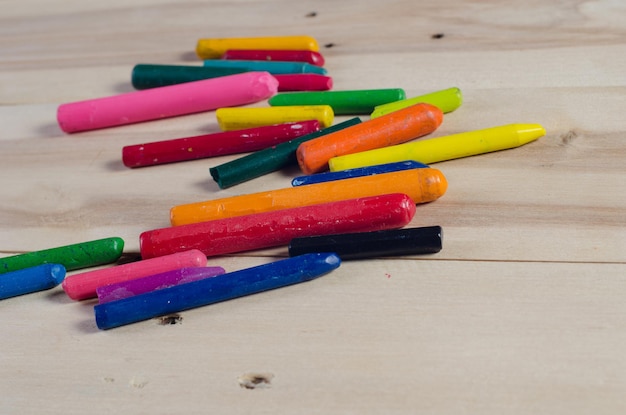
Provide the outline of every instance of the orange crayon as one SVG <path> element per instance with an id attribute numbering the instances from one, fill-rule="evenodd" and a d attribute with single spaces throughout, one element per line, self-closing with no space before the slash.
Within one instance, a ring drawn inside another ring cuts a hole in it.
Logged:
<path id="1" fill-rule="evenodd" d="M 440 109 L 432 105 L 423 103 L 418 104 L 372 119 L 351 127 L 303 143 L 298 147 L 296 155 L 301 169 L 305 174 L 312 174 L 328 169 L 328 160 L 334 157 L 400 144 L 431 133 L 437 129 L 443 120 L 443 114 Z"/>
<path id="2" fill-rule="evenodd" d="M 416 204 L 434 201 L 443 195 L 447 189 L 447 180 L 439 170 L 430 168 L 415 169 L 347 179 L 295 187 L 285 188 L 176 206 L 170 210 L 170 221 L 174 226 L 285 209 L 365 197 L 375 196 L 391 193 L 402 193 L 408 195 Z"/>

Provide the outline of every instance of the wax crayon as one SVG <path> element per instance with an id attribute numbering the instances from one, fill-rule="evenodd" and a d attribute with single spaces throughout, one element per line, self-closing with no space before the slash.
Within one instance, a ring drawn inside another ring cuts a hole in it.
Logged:
<path id="1" fill-rule="evenodd" d="M 96 291 L 99 303 L 103 303 L 117 300 L 173 286 L 219 275 L 226 273 L 223 267 L 212 267 L 189 267 L 177 269 L 144 277 L 112 284 L 98 287 Z"/>
<path id="2" fill-rule="evenodd" d="M 509 124 L 485 129 L 445 136 L 398 145 L 380 149 L 333 158 L 329 161 L 330 171 L 337 171 L 410 159 L 429 164 L 442 161 L 482 154 L 521 146 L 537 139 L 545 134 L 545 130 L 540 124 Z"/>
<path id="3" fill-rule="evenodd" d="M 334 252 L 343 260 L 364 259 L 385 256 L 396 256 L 430 254 L 439 252 L 442 248 L 442 228 L 438 226 L 384 230 L 368 232 L 325 235 L 294 238 L 290 243 L 288 249 L 290 257 L 307 253 L 322 252 Z"/>
<path id="4" fill-rule="evenodd" d="M 229 60 L 258 60 L 277 61 L 306 62 L 316 66 L 324 66 L 325 61 L 323 57 L 319 52 L 307 50 L 262 50 L 258 49 L 254 50 L 228 50 L 222 55 L 222 59 Z"/>
<path id="5" fill-rule="evenodd" d="M 57 108 L 57 121 L 62 130 L 67 133 L 91 130 L 183 115 L 212 110 L 216 108 L 249 104 L 268 98 L 277 92 L 278 81 L 266 72 L 249 72 L 233 75 L 132 92 L 101 98 L 63 104 Z"/>
<path id="6" fill-rule="evenodd" d="M 327 71 L 325 68 L 301 62 L 289 62 L 267 61 L 233 60 L 205 60 L 203 64 L 205 67 L 212 68 L 238 68 L 250 71 L 263 71 L 275 75 L 285 74 L 308 73 L 326 75 Z"/>
<path id="7" fill-rule="evenodd" d="M 224 131 L 228 131 L 270 125 L 289 122 L 297 122 L 307 120 L 317 120 L 322 128 L 327 128 L 331 126 L 334 118 L 334 114 L 332 108 L 327 105 L 311 105 L 309 106 L 267 107 L 237 108 L 219 108 L 216 112 L 216 116 L 220 129 Z"/>
<path id="8" fill-rule="evenodd" d="M 0 275 L 0 300 L 12 297 L 49 289 L 54 287 L 63 282 L 66 272 L 64 265 L 47 263 L 6 273 Z"/>
<path id="9" fill-rule="evenodd" d="M 357 124 L 361 122 L 360 118 L 356 117 L 332 126 L 266 149 L 258 151 L 223 164 L 210 168 L 210 173 L 212 177 L 222 189 L 259 177 L 297 163 L 295 153 L 298 146 L 304 142 Z"/>
<path id="10" fill-rule="evenodd" d="M 431 133 L 437 129 L 442 121 L 442 113 L 440 109 L 429 104 L 420 103 L 375 119 L 371 119 L 362 123 L 340 131 L 302 143 L 297 149 L 296 154 L 301 170 L 306 174 L 316 173 L 328 169 L 328 162 L 330 158 L 388 146 L 405 142 Z"/>
<path id="11" fill-rule="evenodd" d="M 425 164 L 413 161 L 404 161 L 402 162 L 391 163 L 335 172 L 326 172 L 310 175 L 300 176 L 295 178 L 291 181 L 292 186 L 297 186 L 313 184 L 350 178 L 366 176 L 391 172 L 419 168 L 428 168 L 429 166 Z"/>
<path id="12" fill-rule="evenodd" d="M 165 228 L 143 232 L 140 236 L 140 248 L 143 259 L 166 255 L 190 248 L 198 249 L 208 256 L 214 256 L 285 245 L 294 237 L 399 228 L 408 224 L 415 214 L 415 205 L 408 195 L 395 193 L 285 209 Z"/>
<path id="13" fill-rule="evenodd" d="M 124 240 L 118 237 L 112 237 L 68 245 L 37 251 L 0 258 L 0 274 L 18 270 L 48 263 L 54 263 L 63 265 L 67 271 L 97 266 L 114 262 L 118 260 L 122 254 L 124 246 Z"/>
<path id="14" fill-rule="evenodd" d="M 374 110 L 369 117 L 373 118 L 377 118 L 386 114 L 420 103 L 427 103 L 437 107 L 444 113 L 448 113 L 453 111 L 459 107 L 462 103 L 462 94 L 459 88 L 454 87 L 427 94 L 380 105 L 374 108 Z"/>
<path id="15" fill-rule="evenodd" d="M 142 64 L 138 64 L 134 66 L 131 75 L 131 82 L 134 88 L 140 90 L 166 86 L 220 77 L 237 74 L 250 71 L 242 68 L 209 68 L 202 66 L 178 65 Z"/>
<path id="16" fill-rule="evenodd" d="M 201 66 L 179 65 L 138 64 L 134 67 L 131 77 L 131 82 L 135 88 L 140 90 L 178 84 L 206 79 L 221 77 L 250 71 L 244 68 L 212 68 Z M 309 73 L 299 73 L 295 74 L 277 74 L 272 76 L 278 81 L 277 91 L 325 91 L 331 89 L 333 85 L 332 78 L 328 76 L 324 75 Z"/>
<path id="17" fill-rule="evenodd" d="M 327 273 L 339 267 L 341 262 L 338 256 L 333 253 L 317 253 L 294 257 L 205 279 L 102 304 L 98 304 L 94 308 L 96 323 L 100 329 L 108 329 L 148 319 L 236 298 L 311 280 Z"/>
<path id="18" fill-rule="evenodd" d="M 285 74 L 283 75 L 274 75 L 274 76 L 278 82 L 278 91 L 282 92 L 291 91 L 323 91 L 330 90 L 333 85 L 333 81 L 331 77 L 317 74 Z"/>
<path id="19" fill-rule="evenodd" d="M 447 182 L 443 174 L 438 170 L 430 168 L 421 168 L 374 175 L 302 186 L 285 188 L 212 200 L 176 206 L 170 210 L 170 216 L 171 224 L 175 226 L 186 224 L 231 217 L 310 205 L 391 193 L 405 193 L 416 203 L 424 203 L 436 200 L 444 194 L 447 188 Z"/>
<path id="20" fill-rule="evenodd" d="M 389 89 L 351 90 L 333 91 L 295 92 L 278 94 L 270 98 L 268 102 L 272 106 L 315 105 L 330 105 L 335 115 L 362 114 L 369 115 L 374 109 L 378 105 L 405 99 L 405 90 L 397 88 L 391 88 Z"/>
<path id="21" fill-rule="evenodd" d="M 240 153 L 258 151 L 319 130 L 320 126 L 318 120 L 309 120 L 310 121 L 295 122 L 230 131 L 169 140 L 126 146 L 122 150 L 122 158 L 124 165 L 130 168 L 141 167 Z"/>
<path id="22" fill-rule="evenodd" d="M 206 256 L 197 250 L 189 250 L 166 256 L 139 261 L 116 266 L 72 275 L 66 278 L 62 284 L 64 290 L 69 297 L 75 300 L 81 300 L 96 297 L 96 289 L 101 286 L 130 280 L 185 267 L 202 267 L 206 266 L 207 260 Z"/>
<path id="23" fill-rule="evenodd" d="M 302 50 L 319 51 L 319 45 L 314 37 L 302 35 L 295 36 L 248 37 L 228 38 L 203 38 L 198 40 L 196 48 L 196 54 L 201 59 L 213 59 L 222 57 L 227 50 L 248 50 L 253 49 L 276 50 Z"/>

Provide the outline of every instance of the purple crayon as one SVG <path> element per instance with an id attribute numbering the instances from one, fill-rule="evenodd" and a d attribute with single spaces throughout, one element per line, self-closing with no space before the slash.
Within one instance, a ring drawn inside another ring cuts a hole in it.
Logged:
<path id="1" fill-rule="evenodd" d="M 103 286 L 97 288 L 96 291 L 100 304 L 125 298 L 190 282 L 217 276 L 226 273 L 222 267 L 188 267 L 140 278 Z"/>

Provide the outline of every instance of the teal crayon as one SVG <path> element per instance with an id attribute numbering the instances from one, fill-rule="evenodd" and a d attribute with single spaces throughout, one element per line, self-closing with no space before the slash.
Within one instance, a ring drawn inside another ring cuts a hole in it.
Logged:
<path id="1" fill-rule="evenodd" d="M 268 72 L 271 74 L 284 74 L 307 73 L 325 75 L 327 74 L 326 69 L 308 63 L 300 62 L 263 61 L 233 60 L 219 60 L 204 60 L 203 66 L 209 68 L 235 68 L 244 69 L 248 71 L 255 71 Z"/>
<path id="2" fill-rule="evenodd" d="M 246 69 L 229 67 L 223 68 L 212 68 L 201 66 L 179 65 L 139 64 L 134 66 L 131 75 L 131 82 L 134 88 L 140 90 L 178 84 L 231 75 L 246 72 Z"/>

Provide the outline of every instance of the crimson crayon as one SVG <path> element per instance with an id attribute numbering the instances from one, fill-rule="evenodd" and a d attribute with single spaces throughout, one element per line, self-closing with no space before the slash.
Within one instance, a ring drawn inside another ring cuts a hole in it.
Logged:
<path id="1" fill-rule="evenodd" d="M 214 256 L 283 245 L 287 245 L 292 239 L 298 237 L 399 228 L 408 224 L 412 219 L 416 210 L 415 204 L 409 196 L 401 193 L 395 193 L 384 195 L 359 198 L 286 209 L 182 225 L 143 232 L 140 236 L 140 251 L 144 259 L 171 254 L 185 250 L 196 249 L 208 256 Z"/>
<path id="2" fill-rule="evenodd" d="M 229 60 L 256 60 L 281 61 L 306 62 L 318 66 L 323 66 L 325 62 L 323 57 L 319 52 L 306 50 L 287 50 L 283 49 L 279 50 L 263 50 L 257 49 L 253 50 L 237 49 L 232 50 L 228 50 L 222 55 L 222 59 Z"/>
<path id="3" fill-rule="evenodd" d="M 335 253 L 315 253 L 289 258 L 262 265 L 175 286 L 111 302 L 95 305 L 94 310 L 96 323 L 99 329 L 109 329 L 132 323 L 215 303 L 308 281 L 329 273 L 340 266 L 341 260 Z"/>
<path id="4" fill-rule="evenodd" d="M 216 133 L 134 145 L 124 147 L 122 151 L 122 158 L 124 165 L 130 168 L 142 167 L 240 153 L 251 152 L 261 150 L 319 130 L 321 126 L 317 120 L 309 120 L 300 122 L 295 122 Z"/>
<path id="5" fill-rule="evenodd" d="M 315 74 L 283 74 L 281 75 L 273 75 L 278 82 L 278 91 L 282 92 L 295 91 L 321 91 L 330 90 L 333 86 L 333 81 L 331 77 L 325 75 Z"/>

